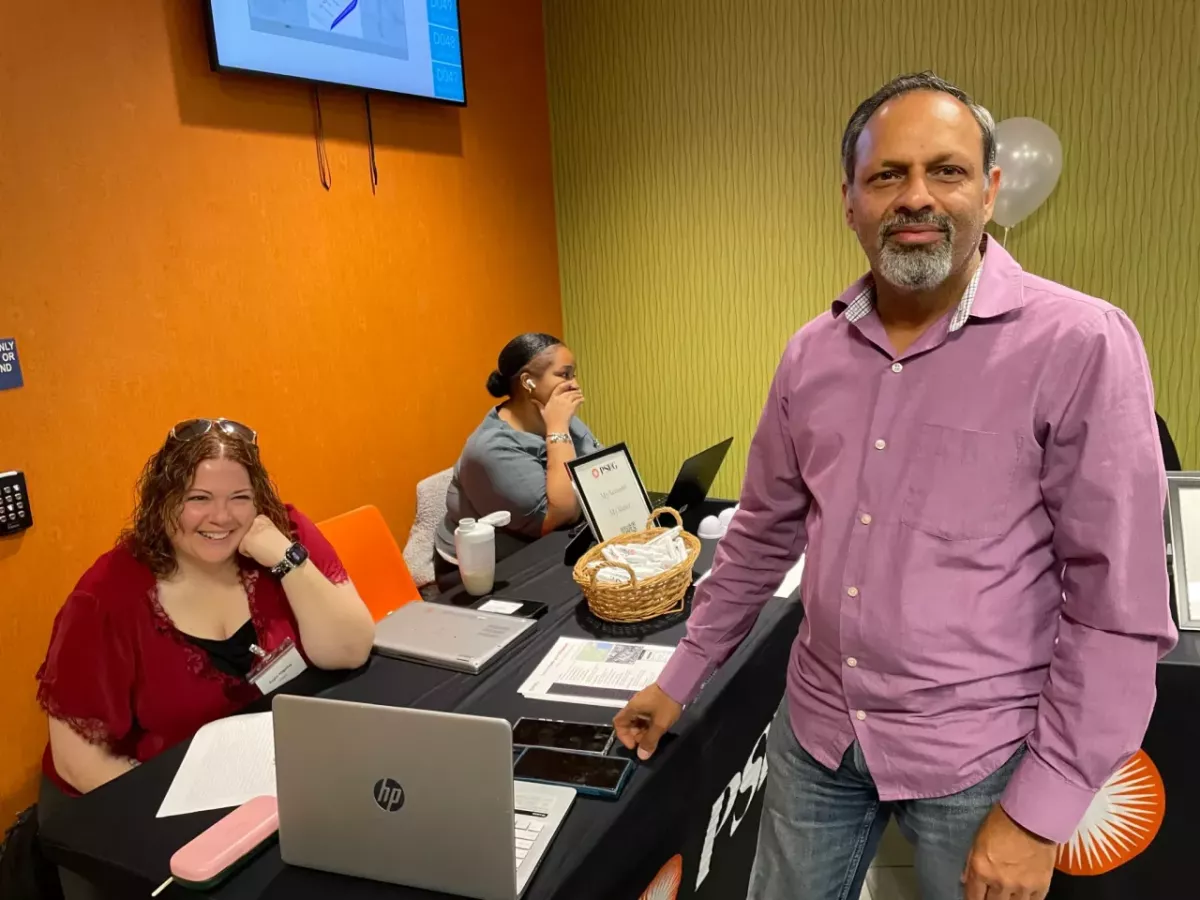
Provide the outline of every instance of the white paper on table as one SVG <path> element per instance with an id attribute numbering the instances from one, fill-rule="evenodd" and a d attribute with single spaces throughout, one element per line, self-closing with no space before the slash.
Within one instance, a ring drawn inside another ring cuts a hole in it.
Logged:
<path id="1" fill-rule="evenodd" d="M 803 554 L 800 558 L 785 576 L 773 596 L 780 598 L 785 598 L 789 597 L 800 587 L 805 563 L 805 557 Z"/>
<path id="2" fill-rule="evenodd" d="M 198 730 L 157 813 L 158 818 L 239 806 L 257 796 L 276 796 L 274 741 L 272 713 L 266 712 L 222 719 L 208 724 Z"/>
<path id="3" fill-rule="evenodd" d="M 518 690 L 526 698 L 617 708 L 622 708 L 636 693 L 656 680 L 676 648 L 668 646 L 621 643 L 561 637 Z"/>
<path id="4" fill-rule="evenodd" d="M 479 611 L 499 613 L 506 615 L 510 615 L 520 609 L 522 604 L 518 602 L 491 599 L 482 604 L 478 608 Z"/>

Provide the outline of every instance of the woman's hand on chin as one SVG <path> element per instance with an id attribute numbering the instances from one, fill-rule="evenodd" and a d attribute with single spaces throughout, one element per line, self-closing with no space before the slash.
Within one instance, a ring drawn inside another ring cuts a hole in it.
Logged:
<path id="1" fill-rule="evenodd" d="M 267 516 L 258 515 L 241 541 L 238 549 L 240 553 L 252 559 L 263 567 L 271 568 L 279 564 L 284 558 L 286 552 L 292 543 L 291 539 L 284 535 Z"/>

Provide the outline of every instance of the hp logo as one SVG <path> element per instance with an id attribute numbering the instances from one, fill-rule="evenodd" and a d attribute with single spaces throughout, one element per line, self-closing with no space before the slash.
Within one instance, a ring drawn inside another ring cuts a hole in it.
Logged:
<path id="1" fill-rule="evenodd" d="M 398 782 L 390 778 L 386 778 L 378 780 L 374 787 L 374 798 L 377 805 L 386 812 L 394 812 L 398 810 L 404 805 L 405 797 L 404 790 Z"/>

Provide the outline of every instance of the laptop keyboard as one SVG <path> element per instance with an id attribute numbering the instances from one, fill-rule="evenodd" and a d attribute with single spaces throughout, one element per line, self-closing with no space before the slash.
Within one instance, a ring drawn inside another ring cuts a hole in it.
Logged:
<path id="1" fill-rule="evenodd" d="M 515 814 L 515 857 L 518 868 L 526 857 L 541 833 L 544 826 L 542 822 L 531 816 Z"/>

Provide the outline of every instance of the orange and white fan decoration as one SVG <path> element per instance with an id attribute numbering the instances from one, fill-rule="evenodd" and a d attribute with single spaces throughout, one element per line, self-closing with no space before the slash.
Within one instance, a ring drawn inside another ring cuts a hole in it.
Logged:
<path id="1" fill-rule="evenodd" d="M 1131 860 L 1146 849 L 1160 830 L 1165 812 L 1165 789 L 1160 773 L 1145 752 L 1139 749 L 1103 786 L 1090 805 L 1070 841 L 1059 846 L 1056 864 L 1058 870 L 1068 874 L 1086 876 L 1105 874 Z"/>
<path id="2" fill-rule="evenodd" d="M 683 870 L 683 861 L 681 855 L 676 855 L 665 864 L 652 882 L 641 895 L 640 900 L 675 900 L 681 887 Z"/>

